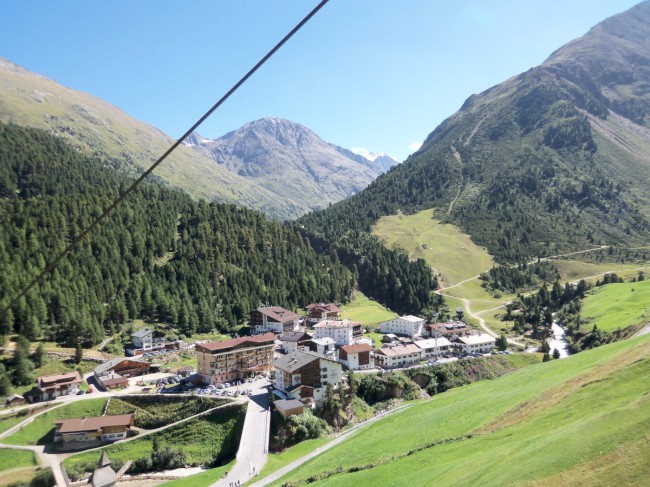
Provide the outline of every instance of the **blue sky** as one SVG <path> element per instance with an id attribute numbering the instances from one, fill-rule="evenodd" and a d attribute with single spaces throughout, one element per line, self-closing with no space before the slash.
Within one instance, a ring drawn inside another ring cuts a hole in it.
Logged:
<path id="1" fill-rule="evenodd" d="M 215 138 L 261 116 L 280 116 L 304 124 L 326 140 L 348 148 L 358 147 L 389 153 L 402 161 L 443 119 L 454 113 L 466 98 L 542 62 L 553 50 L 588 31 L 594 24 L 637 3 L 629 0 L 550 0 L 542 1 L 500 0 L 333 0 L 198 131 L 204 136 Z M 65 1 L 30 1 L 0 0 L 0 56 L 75 89 L 83 90 L 108 101 L 177 138 L 318 2 L 316 1 L 263 0 L 163 1 L 159 0 Z"/>

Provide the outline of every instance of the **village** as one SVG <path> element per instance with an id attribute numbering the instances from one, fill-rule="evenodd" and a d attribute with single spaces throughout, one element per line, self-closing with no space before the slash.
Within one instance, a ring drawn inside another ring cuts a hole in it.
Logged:
<path id="1" fill-rule="evenodd" d="M 15 394 L 7 399 L 7 407 L 83 399 L 87 395 L 120 397 L 124 394 L 159 396 L 219 398 L 239 402 L 263 400 L 264 428 L 268 429 L 271 406 L 284 419 L 316 410 L 322 404 L 328 389 L 335 390 L 346 381 L 348 373 L 377 374 L 472 358 L 491 353 L 511 353 L 506 351 L 495 352 L 495 337 L 480 333 L 462 321 L 462 311 L 458 309 L 455 321 L 427 324 L 425 319 L 410 315 L 398 317 L 379 323 L 376 329 L 364 328 L 363 323 L 341 318 L 341 309 L 335 303 L 314 303 L 305 307 L 303 316 L 279 306 L 260 307 L 250 312 L 249 325 L 250 335 L 218 341 L 200 341 L 190 344 L 182 340 L 167 340 L 164 333 L 147 327 L 131 333 L 132 342 L 124 347 L 124 357 L 115 357 L 98 364 L 92 371 L 82 375 L 78 371 L 38 377 L 36 386 L 22 396 Z M 118 442 L 134 435 L 134 414 L 108 414 L 105 407 L 103 415 L 53 420 L 50 450 L 57 453 L 82 451 Z M 103 455 L 90 481 L 95 485 L 113 485 L 127 469 L 112 470 L 109 459 Z M 181 352 L 193 356 L 197 364 L 170 371 L 155 361 L 165 356 Z M 262 450 L 268 449 L 268 432 L 263 443 Z"/>

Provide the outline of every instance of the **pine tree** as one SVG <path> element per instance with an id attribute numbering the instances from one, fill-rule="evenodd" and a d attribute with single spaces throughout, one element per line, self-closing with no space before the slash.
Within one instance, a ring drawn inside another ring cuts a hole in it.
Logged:
<path id="1" fill-rule="evenodd" d="M 74 360 L 75 364 L 80 364 L 83 358 L 83 349 L 80 342 L 78 342 L 76 346 L 75 351 Z"/>
<path id="2" fill-rule="evenodd" d="M 19 336 L 17 340 L 13 358 L 13 383 L 16 385 L 22 386 L 30 384 L 34 379 L 32 372 L 34 367 L 29 358 L 30 343 L 25 337 Z"/>
<path id="3" fill-rule="evenodd" d="M 40 341 L 37 347 L 32 356 L 32 359 L 36 368 L 40 368 L 45 364 L 46 358 L 46 353 L 44 344 Z"/>

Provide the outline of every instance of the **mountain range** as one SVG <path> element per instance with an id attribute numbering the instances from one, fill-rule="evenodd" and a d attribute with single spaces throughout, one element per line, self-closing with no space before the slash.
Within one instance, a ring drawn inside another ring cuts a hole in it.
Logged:
<path id="1" fill-rule="evenodd" d="M 219 138 L 211 140 L 194 133 L 185 143 L 231 172 L 252 181 L 281 198 L 288 200 L 292 206 L 307 211 L 320 208 L 350 196 L 365 188 L 370 182 L 398 162 L 385 155 L 375 157 L 372 161 L 347 149 L 325 142 L 313 132 L 300 124 L 279 118 L 271 117 L 251 122 Z"/>
<path id="2" fill-rule="evenodd" d="M 291 219 L 349 196 L 365 187 L 395 161 L 385 157 L 369 160 L 350 151 L 327 143 L 303 126 L 279 119 L 270 118 L 253 122 L 214 141 L 208 141 L 195 134 L 158 167 L 155 174 L 167 185 L 179 188 L 196 197 L 213 201 L 235 203 L 265 212 L 278 219 Z M 107 159 L 112 165 L 132 175 L 142 171 L 167 150 L 175 140 L 155 127 L 135 119 L 116 107 L 92 95 L 65 87 L 47 78 L 0 58 L 0 120 L 45 130 L 66 139 L 83 152 Z"/>
<path id="3" fill-rule="evenodd" d="M 555 51 L 544 63 L 468 99 L 458 111 L 442 123 L 428 136 L 420 150 L 373 182 L 369 188 L 325 211 L 304 217 L 302 221 L 319 234 L 329 228 L 328 239 L 339 238 L 351 229 L 368 231 L 381 215 L 430 209 L 434 218 L 456 224 L 501 261 L 514 261 L 602 244 L 613 244 L 622 246 L 646 244 L 650 233 L 650 18 L 650 2 L 645 2 L 602 22 L 584 35 Z"/>

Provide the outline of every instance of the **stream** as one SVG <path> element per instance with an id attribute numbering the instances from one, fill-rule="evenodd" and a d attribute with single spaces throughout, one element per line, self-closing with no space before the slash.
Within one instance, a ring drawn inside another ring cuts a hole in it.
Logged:
<path id="1" fill-rule="evenodd" d="M 560 358 L 566 358 L 569 354 L 567 348 L 567 344 L 564 338 L 565 332 L 558 324 L 554 322 L 551 327 L 552 331 L 553 337 L 550 343 L 551 355 L 554 348 L 559 350 L 560 354 Z"/>

